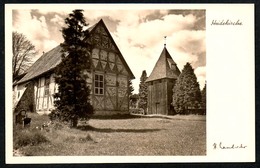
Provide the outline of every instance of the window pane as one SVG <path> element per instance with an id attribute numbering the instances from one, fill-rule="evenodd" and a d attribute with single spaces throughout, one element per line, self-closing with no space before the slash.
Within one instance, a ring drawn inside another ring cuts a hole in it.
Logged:
<path id="1" fill-rule="evenodd" d="M 95 80 L 98 80 L 98 75 L 95 75 Z"/>
<path id="2" fill-rule="evenodd" d="M 97 84 L 99 84 L 96 80 L 95 83 L 95 87 L 96 87 L 100 86 Z"/>
<path id="3" fill-rule="evenodd" d="M 103 81 L 103 77 L 104 76 L 100 75 L 100 81 Z"/>
<path id="4" fill-rule="evenodd" d="M 103 94 L 103 89 L 100 89 L 100 94 Z"/>
<path id="5" fill-rule="evenodd" d="M 103 88 L 103 82 L 100 82 L 99 85 L 99 87 Z"/>
<path id="6" fill-rule="evenodd" d="M 98 88 L 95 88 L 95 94 L 98 94 Z"/>

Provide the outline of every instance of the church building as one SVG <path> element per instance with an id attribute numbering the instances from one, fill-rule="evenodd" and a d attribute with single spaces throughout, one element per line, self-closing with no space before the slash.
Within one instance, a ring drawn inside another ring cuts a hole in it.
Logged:
<path id="1" fill-rule="evenodd" d="M 128 92 L 129 84 L 129 80 L 135 79 L 133 74 L 116 44 L 102 19 L 97 23 L 89 28 L 90 36 L 87 40 L 93 45 L 91 63 L 92 61 L 92 68 L 88 70 L 87 85 L 90 87 L 91 91 L 90 99 L 95 111 L 95 114 L 106 115 L 128 113 L 129 105 L 129 97 Z M 31 104 L 26 104 L 30 106 L 29 110 L 37 112 L 41 114 L 50 113 L 53 108 L 54 110 L 54 101 L 53 94 L 57 92 L 58 87 L 54 79 L 54 75 L 55 68 L 61 61 L 61 46 L 58 46 L 43 54 L 28 70 L 25 76 L 15 83 L 13 87 L 14 99 L 17 105 L 21 104 L 23 100 L 23 95 L 30 99 Z"/>
<path id="2" fill-rule="evenodd" d="M 147 114 L 158 114 L 165 115 L 172 114 L 173 112 L 173 107 L 171 106 L 172 100 L 173 91 L 172 90 L 179 75 L 180 75 L 180 71 L 168 51 L 165 44 L 160 56 L 153 69 L 150 75 L 147 79 L 146 82 L 148 86 L 148 109 Z"/>

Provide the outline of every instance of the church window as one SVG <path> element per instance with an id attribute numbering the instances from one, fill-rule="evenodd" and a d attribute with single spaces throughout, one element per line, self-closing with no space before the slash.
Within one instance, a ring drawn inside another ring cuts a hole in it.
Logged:
<path id="1" fill-rule="evenodd" d="M 94 85 L 94 91 L 96 95 L 103 95 L 104 93 L 104 76 L 100 74 L 95 74 Z"/>

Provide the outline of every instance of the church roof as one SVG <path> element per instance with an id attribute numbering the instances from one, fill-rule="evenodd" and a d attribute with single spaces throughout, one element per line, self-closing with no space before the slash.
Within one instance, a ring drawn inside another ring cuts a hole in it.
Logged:
<path id="1" fill-rule="evenodd" d="M 25 82 L 38 76 L 44 73 L 49 72 L 49 71 L 54 69 L 61 61 L 61 46 L 58 46 L 43 54 L 28 70 L 26 75 L 19 81 L 18 80 L 17 84 Z"/>
<path id="2" fill-rule="evenodd" d="M 18 84 L 23 83 L 33 79 L 53 70 L 57 65 L 61 63 L 61 59 L 62 51 L 61 53 L 62 47 L 59 45 L 57 46 L 51 50 L 43 54 L 28 70 L 26 75 L 20 80 L 15 84 Z M 127 70 L 130 74 L 130 78 L 134 79 L 134 75 L 125 61 L 120 51 L 117 47 L 117 46 L 113 40 L 112 36 L 110 34 L 107 29 L 102 19 L 99 22 L 88 28 L 89 32 L 91 33 L 97 26 L 97 25 L 101 24 L 104 26 L 108 33 L 111 37 L 112 41 L 116 47 L 119 53 L 120 53 L 119 56 L 125 66 Z"/>
<path id="3" fill-rule="evenodd" d="M 177 65 L 174 61 L 166 48 L 167 47 L 164 47 L 162 52 L 152 71 L 152 72 L 148 78 L 147 78 L 146 82 L 148 82 L 160 79 L 167 78 L 173 79 L 177 79 L 180 73 L 179 69 L 178 69 Z"/>

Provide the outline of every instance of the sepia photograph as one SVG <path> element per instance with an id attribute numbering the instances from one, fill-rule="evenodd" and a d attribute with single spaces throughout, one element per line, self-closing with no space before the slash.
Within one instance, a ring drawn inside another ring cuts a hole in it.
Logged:
<path id="1" fill-rule="evenodd" d="M 165 161 L 172 157 L 190 158 L 190 156 L 204 158 L 211 156 L 212 152 L 224 149 L 240 150 L 249 148 L 250 144 L 232 142 L 216 139 L 211 139 L 215 124 L 212 99 L 209 107 L 207 85 L 211 86 L 210 95 L 218 94 L 213 92 L 216 84 L 212 78 L 219 76 L 211 75 L 208 79 L 208 70 L 216 57 L 209 56 L 214 45 L 206 40 L 210 39 L 208 27 L 219 27 L 232 26 L 243 27 L 246 21 L 242 19 L 232 20 L 206 20 L 208 11 L 213 10 L 206 6 L 197 7 L 191 6 L 157 6 L 153 4 L 129 7 L 112 4 L 94 5 L 73 5 L 63 4 L 39 5 L 6 5 L 6 16 L 10 19 L 6 25 L 6 34 L 10 59 L 8 78 L 10 84 L 8 94 L 10 108 L 6 109 L 7 117 L 7 135 L 11 143 L 6 146 L 8 158 L 20 161 L 35 156 L 55 159 L 66 156 L 85 157 L 98 157 L 124 156 L 156 158 L 160 158 Z M 221 106 L 223 112 L 229 108 L 226 106 Z M 213 75 L 216 71 L 209 70 Z M 219 118 L 224 113 L 219 112 Z M 64 162 L 71 162 L 65 159 Z"/>

